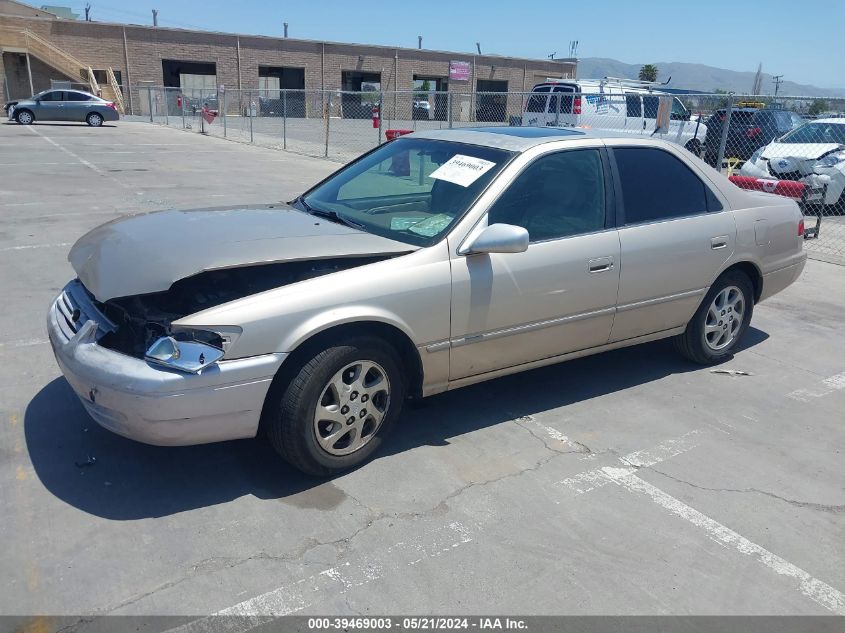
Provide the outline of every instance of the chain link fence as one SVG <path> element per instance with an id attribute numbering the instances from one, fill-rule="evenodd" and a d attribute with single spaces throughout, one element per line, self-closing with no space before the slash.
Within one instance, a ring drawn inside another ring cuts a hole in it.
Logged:
<path id="1" fill-rule="evenodd" d="M 684 147 L 744 187 L 790 195 L 802 205 L 808 230 L 807 250 L 815 257 L 845 265 L 845 101 L 791 96 L 749 96 L 729 94 L 666 93 L 613 85 L 596 92 L 574 92 L 573 86 L 562 83 L 537 86 L 533 92 L 492 93 L 488 92 L 265 90 L 192 90 L 147 86 L 136 88 L 140 119 L 237 141 L 345 162 L 399 134 L 422 130 L 487 126 L 555 126 L 602 130 L 664 139 Z M 780 181 L 801 183 L 785 187 Z"/>

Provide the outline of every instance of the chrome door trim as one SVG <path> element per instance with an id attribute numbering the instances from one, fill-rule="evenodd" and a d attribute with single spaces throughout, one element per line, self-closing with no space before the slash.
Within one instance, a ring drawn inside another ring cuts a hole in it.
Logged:
<path id="1" fill-rule="evenodd" d="M 451 346 L 456 347 L 487 341 L 555 326 L 614 313 L 616 307 L 609 307 L 603 309 L 552 319 L 527 323 L 503 329 L 471 334 L 450 340 Z"/>
<path id="2" fill-rule="evenodd" d="M 699 295 L 703 295 L 708 289 L 708 287 L 683 292 L 654 298 L 642 301 L 634 302 L 617 306 L 617 311 L 619 312 L 631 310 L 658 304 L 677 300 Z"/>

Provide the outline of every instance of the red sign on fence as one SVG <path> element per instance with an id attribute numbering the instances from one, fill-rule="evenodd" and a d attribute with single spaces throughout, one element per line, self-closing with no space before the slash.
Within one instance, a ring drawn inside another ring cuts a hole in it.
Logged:
<path id="1" fill-rule="evenodd" d="M 206 104 L 202 109 L 202 116 L 206 123 L 210 124 L 215 120 L 216 113 L 210 110 Z"/>

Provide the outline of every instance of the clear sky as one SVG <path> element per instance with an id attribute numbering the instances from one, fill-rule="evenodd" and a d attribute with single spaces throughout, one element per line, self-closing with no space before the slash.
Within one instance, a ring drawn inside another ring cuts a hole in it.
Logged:
<path id="1" fill-rule="evenodd" d="M 299 0 L 283 2 L 255 0 L 90 0 L 93 20 L 151 24 L 151 8 L 159 9 L 159 25 L 166 26 L 280 36 L 283 22 L 289 22 L 289 36 L 308 39 L 416 47 L 418 34 L 423 36 L 423 48 L 472 52 L 479 41 L 483 52 L 537 58 L 556 53 L 560 57 L 567 57 L 570 40 L 579 40 L 578 57 L 608 57 L 629 63 L 690 62 L 743 71 L 755 71 L 760 61 L 766 73 L 783 74 L 785 79 L 825 87 L 845 87 L 845 0 L 825 0 L 804 4 L 790 0 L 706 0 L 699 2 L 646 0 Z M 51 0 L 49 4 L 68 5 L 82 14 L 85 0 Z"/>

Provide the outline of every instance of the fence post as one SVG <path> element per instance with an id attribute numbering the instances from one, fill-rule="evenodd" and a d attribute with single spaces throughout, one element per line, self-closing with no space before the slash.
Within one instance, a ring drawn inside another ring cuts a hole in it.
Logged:
<path id="1" fill-rule="evenodd" d="M 222 94 L 222 115 L 224 134 L 224 138 L 227 138 L 227 103 L 228 93 L 225 89 Z"/>
<path id="2" fill-rule="evenodd" d="M 560 124 L 560 107 L 562 99 L 563 93 L 558 93 L 556 96 L 556 108 L 555 125 L 557 128 Z"/>
<path id="3" fill-rule="evenodd" d="M 179 97 L 179 102 L 180 106 L 181 114 L 183 129 L 186 129 L 185 112 L 185 98 L 184 94 L 180 90 Z"/>
<path id="4" fill-rule="evenodd" d="M 330 91 L 327 100 L 324 93 L 324 124 L 325 144 L 324 157 L 328 157 L 330 125 L 330 115 L 332 100 L 332 95 Z"/>
<path id="5" fill-rule="evenodd" d="M 379 114 L 378 125 L 378 145 L 382 144 L 382 130 L 383 108 L 383 91 L 379 92 L 378 110 Z"/>
<path id="6" fill-rule="evenodd" d="M 453 126 L 452 101 L 452 92 L 448 90 L 447 95 L 447 113 L 448 127 L 450 130 Z"/>
<path id="7" fill-rule="evenodd" d="M 152 87 L 147 87 L 148 94 L 148 98 L 150 118 L 150 123 L 154 122 L 153 107 Z"/>
<path id="8" fill-rule="evenodd" d="M 252 98 L 248 92 L 248 112 L 249 116 L 250 138 L 250 143 L 254 143 L 253 120 L 254 119 L 253 104 Z"/>
<path id="9" fill-rule="evenodd" d="M 169 113 L 168 92 L 166 86 L 163 90 L 163 104 L 165 112 L 165 125 L 168 126 L 169 124 Z"/>
<path id="10" fill-rule="evenodd" d="M 723 125 L 719 148 L 717 157 L 716 168 L 721 173 L 722 169 L 722 165 L 724 158 L 732 110 L 732 95 L 727 96 L 729 100 L 726 109 L 726 113 Z"/>
<path id="11" fill-rule="evenodd" d="M 286 97 L 287 89 L 282 89 L 283 109 L 283 149 L 286 149 L 286 130 L 287 108 L 287 101 Z"/>

